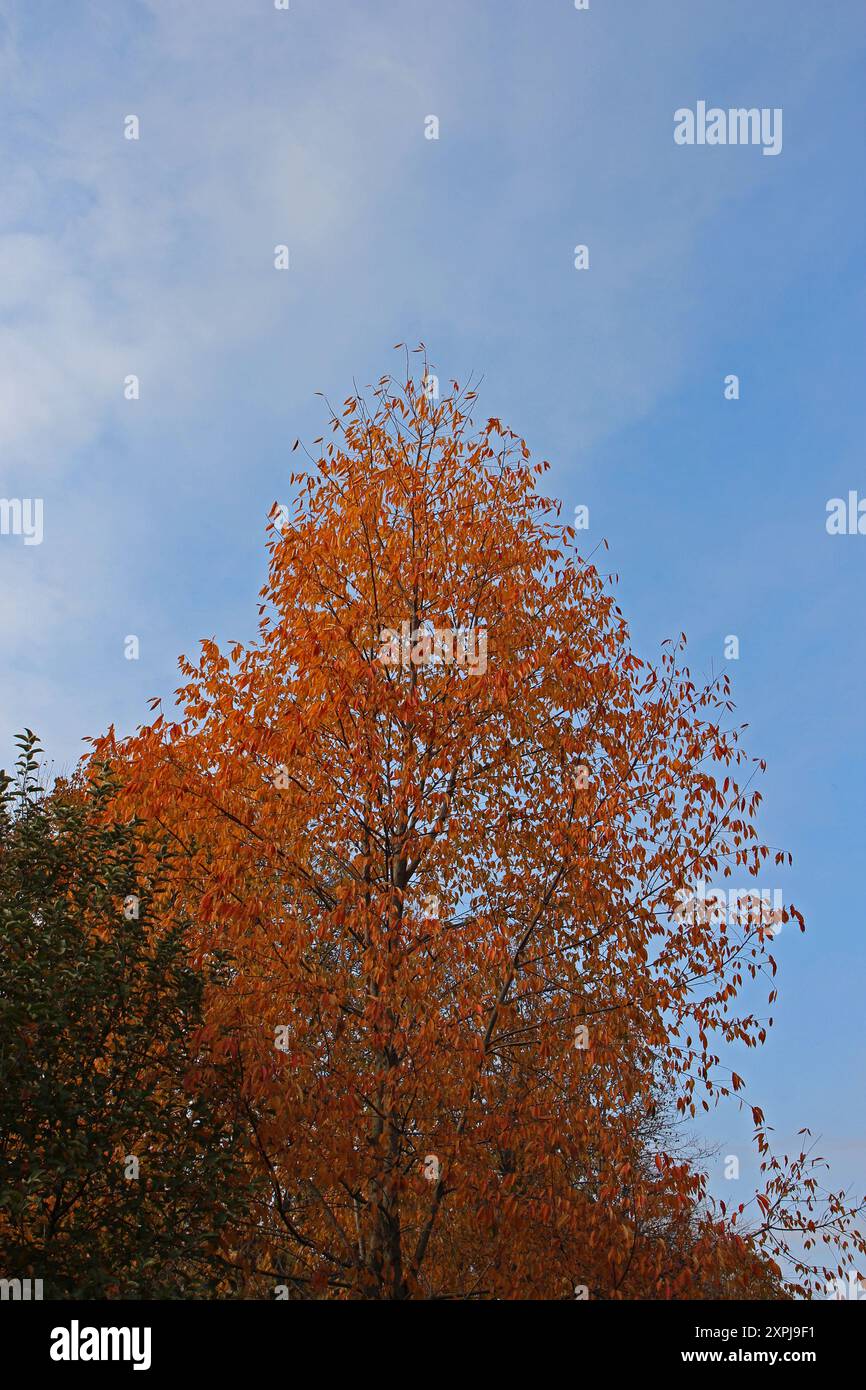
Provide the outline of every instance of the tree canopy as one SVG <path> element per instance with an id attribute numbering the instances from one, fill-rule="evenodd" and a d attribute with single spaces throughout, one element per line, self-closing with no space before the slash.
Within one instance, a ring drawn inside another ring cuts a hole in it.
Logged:
<path id="1" fill-rule="evenodd" d="M 206 986 L 201 1046 L 234 1076 L 251 1169 L 265 1186 L 251 1193 L 231 1250 L 248 1292 L 344 1298 L 635 1298 L 770 1297 L 817 1290 L 847 1252 L 864 1250 L 844 1194 L 822 1193 L 815 1159 L 774 1157 L 760 1107 L 751 1107 L 764 1184 L 751 1201 L 727 1206 L 709 1196 L 706 1174 L 665 1143 L 659 1106 L 686 1119 L 745 1088 L 722 1058 L 729 1046 L 762 1044 L 768 1026 L 743 997 L 759 988 L 775 1001 L 774 930 L 760 915 L 732 921 L 679 910 L 695 882 L 714 876 L 755 876 L 773 856 L 756 829 L 759 763 L 742 749 L 726 676 L 698 688 L 684 663 L 684 637 L 650 663 L 636 654 L 608 578 L 576 550 L 576 535 L 538 486 L 546 468 L 499 419 L 473 424 L 474 390 L 453 383 L 439 400 L 425 361 L 419 381 L 382 378 L 369 401 L 355 392 L 330 416 L 331 436 L 311 470 L 292 474 L 293 505 L 273 510 L 257 638 L 252 643 L 203 641 L 197 659 L 182 659 L 178 704 L 125 740 L 111 731 L 95 742 L 91 770 L 111 769 L 114 817 L 141 825 L 138 873 L 153 883 L 149 910 L 155 923 L 180 913 L 196 969 L 228 956 L 229 973 Z"/>

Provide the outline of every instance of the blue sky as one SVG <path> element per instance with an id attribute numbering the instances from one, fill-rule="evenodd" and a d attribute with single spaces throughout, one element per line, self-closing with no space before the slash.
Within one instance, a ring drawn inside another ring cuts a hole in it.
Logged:
<path id="1" fill-rule="evenodd" d="M 268 0 L 5 2 L 0 4 L 3 199 L 0 213 L 0 496 L 44 498 L 44 543 L 1 535 L 0 760 L 9 763 L 12 733 L 29 724 L 61 767 L 76 761 L 83 736 L 141 721 L 148 697 L 175 689 L 177 655 L 205 636 L 252 637 L 267 509 L 287 497 L 291 442 L 321 433 L 324 393 L 337 400 L 400 363 L 391 345 L 423 340 L 441 377 L 484 374 L 480 412 L 501 416 L 553 465 L 547 487 L 566 507 L 590 506 L 590 542 L 604 538 L 640 654 L 685 630 L 694 674 L 729 669 L 750 749 L 768 758 L 762 831 L 796 858 L 777 884 L 805 911 L 809 932 L 780 935 L 781 998 L 767 1048 L 738 1061 L 782 1142 L 805 1123 L 823 1137 L 836 1182 L 865 1186 L 862 875 L 866 798 L 860 708 L 866 676 L 862 620 L 866 537 L 827 535 L 826 501 L 866 487 L 863 384 L 864 62 L 866 11 L 852 0 L 828 6 L 747 0 L 593 0 L 584 12 L 568 0 L 296 1 L 283 13 Z M 754 146 L 676 146 L 673 113 L 702 99 L 715 106 L 783 108 L 783 151 L 771 159 Z M 728 1107 L 705 1131 L 745 1160 L 747 1124 Z M 273 270 L 273 247 L 290 246 L 291 271 Z M 124 400 L 124 377 L 140 376 L 140 400 Z M 740 660 L 724 661 L 725 635 L 739 636 Z M 574 270 L 575 244 L 590 247 L 590 269 Z M 740 376 L 740 400 L 723 399 L 727 374 Z M 139 116 L 140 140 L 122 138 L 126 115 Z M 140 660 L 123 658 L 128 633 L 140 637 Z M 439 117 L 439 140 L 423 138 L 427 115 Z"/>

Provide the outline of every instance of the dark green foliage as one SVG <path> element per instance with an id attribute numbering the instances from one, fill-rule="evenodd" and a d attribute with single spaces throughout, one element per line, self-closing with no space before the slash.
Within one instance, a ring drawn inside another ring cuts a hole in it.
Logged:
<path id="1" fill-rule="evenodd" d="M 250 1196 L 242 1165 L 240 1136 L 218 1068 L 210 1068 L 200 1030 L 204 976 L 189 963 L 183 927 L 161 900 L 158 913 L 149 911 L 162 886 L 159 869 L 142 882 L 140 826 L 115 823 L 104 815 L 110 788 L 58 784 L 50 793 L 40 787 L 37 738 L 28 731 L 18 739 L 21 752 L 14 780 L 0 772 L 0 1278 L 42 1278 L 45 1298 L 191 1298 L 231 1292 L 225 1234 Z M 139 1179 L 127 1177 L 127 1155 L 139 1159 Z M 149 863 L 165 862 L 165 848 L 154 858 L 152 844 Z M 212 962 L 210 976 L 224 968 L 224 962 Z M 194 1069 L 198 1080 L 194 1094 L 189 1081 Z"/>

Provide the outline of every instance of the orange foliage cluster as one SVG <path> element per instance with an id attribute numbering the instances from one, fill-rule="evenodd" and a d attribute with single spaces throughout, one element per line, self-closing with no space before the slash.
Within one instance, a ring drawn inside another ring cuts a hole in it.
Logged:
<path id="1" fill-rule="evenodd" d="M 358 394 L 346 400 L 314 472 L 297 474 L 294 513 L 269 536 L 270 567 L 254 644 L 203 642 L 198 662 L 183 661 L 179 709 L 120 743 L 112 730 L 93 751 L 123 774 L 122 812 L 139 814 L 182 849 L 172 890 L 193 922 L 199 958 L 218 947 L 233 954 L 232 983 L 208 996 L 208 1041 L 235 1061 L 249 1130 L 249 1163 L 268 1175 L 270 1200 L 252 1209 L 231 1253 L 255 1289 L 285 1283 L 292 1296 L 624 1298 L 776 1297 L 817 1287 L 830 1271 L 813 1264 L 803 1240 L 862 1250 L 842 1195 L 822 1197 L 811 1158 L 773 1159 L 760 1109 L 752 1112 L 767 1185 L 757 1202 L 731 1211 L 710 1201 L 701 1172 L 666 1148 L 665 1098 L 685 1119 L 744 1085 L 719 1059 L 722 1044 L 763 1042 L 767 1020 L 737 1006 L 742 985 L 757 981 L 774 1001 L 772 937 L 759 926 L 676 920 L 683 891 L 709 875 L 756 874 L 770 853 L 755 831 L 757 765 L 740 748 L 726 679 L 696 689 L 676 643 L 652 666 L 637 657 L 606 579 L 577 553 L 524 442 L 494 419 L 472 427 L 473 391 L 454 386 L 437 402 L 421 382 L 381 380 L 370 405 Z M 485 629 L 488 661 L 483 675 L 442 661 L 382 663 L 381 636 L 416 629 Z"/>

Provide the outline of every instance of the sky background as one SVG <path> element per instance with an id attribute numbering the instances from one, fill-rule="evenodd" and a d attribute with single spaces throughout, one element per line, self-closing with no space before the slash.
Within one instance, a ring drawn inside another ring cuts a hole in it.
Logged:
<path id="1" fill-rule="evenodd" d="M 749 750 L 769 760 L 760 827 L 767 842 L 794 852 L 794 867 L 761 876 L 805 912 L 808 934 L 782 929 L 776 1024 L 763 1051 L 733 1058 L 786 1152 L 802 1124 L 822 1136 L 835 1184 L 866 1188 L 863 878 L 866 536 L 828 536 L 827 500 L 866 489 L 864 466 L 864 7 L 858 0 L 792 6 L 789 0 L 595 0 L 582 12 L 569 0 L 293 0 L 287 13 L 268 0 L 0 0 L 0 496 L 44 498 L 44 543 L 0 535 L 0 763 L 11 763 L 13 732 L 29 724 L 60 768 L 73 766 L 87 736 L 147 719 L 146 699 L 175 690 L 177 654 L 195 652 L 200 637 L 252 639 L 265 568 L 264 529 L 272 502 L 289 500 L 290 445 L 322 434 L 325 395 L 336 401 L 402 363 L 392 344 L 424 342 L 440 378 L 484 375 L 477 418 L 498 415 L 553 465 L 544 483 L 569 518 L 578 503 L 591 508 L 586 550 L 603 539 L 639 654 L 654 657 L 663 638 L 686 632 L 694 676 L 729 671 Z M 783 149 L 771 159 L 757 147 L 677 147 L 673 111 L 697 104 L 783 108 Z M 714 1185 L 728 1200 L 744 1194 L 721 1177 L 725 1153 L 739 1154 L 747 1182 L 749 1121 L 730 1104 L 702 1127 L 721 1152 L 711 1164 Z M 274 245 L 290 246 L 291 270 L 274 270 Z M 590 269 L 574 270 L 575 244 L 589 245 Z M 124 377 L 140 376 L 140 400 L 124 399 Z M 140 660 L 124 659 L 125 635 L 140 637 Z M 740 400 L 724 400 L 727 374 L 740 376 Z M 140 140 L 123 139 L 126 115 L 139 116 Z M 724 660 L 726 635 L 739 636 L 740 660 Z M 439 140 L 424 139 L 426 116 L 439 117 Z"/>

